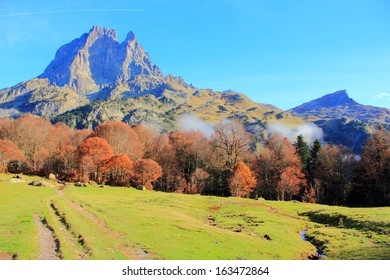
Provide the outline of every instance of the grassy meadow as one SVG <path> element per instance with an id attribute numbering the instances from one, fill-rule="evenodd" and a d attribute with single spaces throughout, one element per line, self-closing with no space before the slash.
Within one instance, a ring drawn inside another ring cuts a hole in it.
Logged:
<path id="1" fill-rule="evenodd" d="M 70 184 L 63 190 L 53 187 L 33 187 L 23 183 L 12 183 L 8 181 L 13 175 L 0 174 L 0 254 L 6 254 L 15 259 L 39 259 L 39 237 L 37 228 L 33 220 L 34 213 L 38 213 L 52 228 L 60 245 L 59 256 L 64 259 L 176 259 L 185 260 L 198 259 L 202 260 L 239 259 L 307 259 L 308 254 L 314 254 L 316 250 L 313 243 L 323 248 L 325 259 L 390 259 L 390 207 L 376 208 L 356 208 L 336 207 L 290 201 L 286 202 L 215 197 L 146 191 L 141 191 L 130 188 L 101 187 L 97 186 L 77 187 Z M 300 235 L 303 229 L 307 229 L 306 238 L 312 242 L 303 241 Z M 23 176 L 30 182 L 38 177 Z"/>

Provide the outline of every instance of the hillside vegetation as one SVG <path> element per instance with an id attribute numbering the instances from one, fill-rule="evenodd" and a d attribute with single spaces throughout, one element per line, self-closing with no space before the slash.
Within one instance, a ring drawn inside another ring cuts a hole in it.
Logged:
<path id="1" fill-rule="evenodd" d="M 0 254 L 17 259 L 38 259 L 40 249 L 38 231 L 33 219 L 34 213 L 39 213 L 41 220 L 45 220 L 52 229 L 59 245 L 57 254 L 64 259 L 307 259 L 308 255 L 315 253 L 315 247 L 310 243 L 302 240 L 300 233 L 307 228 L 306 237 L 323 248 L 325 259 L 389 259 L 390 255 L 389 227 L 390 223 L 390 208 L 350 208 L 301 203 L 294 201 L 288 202 L 190 195 L 149 191 L 141 191 L 131 188 L 102 187 L 97 185 L 89 185 L 85 187 L 75 187 L 72 183 L 63 190 L 56 187 L 34 187 L 26 184 L 33 180 L 38 180 L 54 186 L 58 183 L 36 177 L 24 176 L 26 182 L 14 182 L 11 175 L 1 174 L 0 189 Z"/>

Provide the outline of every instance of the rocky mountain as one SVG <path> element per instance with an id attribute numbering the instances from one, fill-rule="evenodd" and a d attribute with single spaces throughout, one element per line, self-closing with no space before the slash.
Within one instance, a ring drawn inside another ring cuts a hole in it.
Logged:
<path id="1" fill-rule="evenodd" d="M 331 142 L 337 144 L 342 144 L 352 148 L 355 152 L 360 153 L 362 147 L 373 130 L 377 129 L 378 125 L 382 125 L 385 129 L 390 130 L 390 109 L 363 105 L 350 98 L 345 90 L 341 90 L 334 93 L 326 95 L 322 97 L 306 103 L 289 110 L 294 116 L 301 117 L 308 121 L 311 121 L 323 129 L 325 137 L 325 141 Z"/>
<path id="2" fill-rule="evenodd" d="M 122 43 L 118 42 L 116 30 L 94 26 L 89 32 L 58 49 L 54 59 L 42 74 L 34 79 L 0 91 L 0 117 L 15 117 L 27 112 L 56 121 L 63 121 L 73 127 L 93 127 L 106 120 L 121 120 L 133 124 L 145 123 L 156 126 L 164 130 L 171 130 L 177 127 L 180 116 L 191 113 L 209 122 L 218 122 L 225 118 L 241 118 L 251 131 L 262 132 L 269 122 L 277 121 L 300 124 L 302 120 L 287 113 L 281 117 L 282 110 L 270 105 L 253 102 L 243 94 L 231 91 L 219 92 L 208 89 L 200 89 L 186 83 L 182 78 L 169 75 L 164 76 L 162 72 L 151 60 L 149 56 L 138 42 L 131 31 Z"/>

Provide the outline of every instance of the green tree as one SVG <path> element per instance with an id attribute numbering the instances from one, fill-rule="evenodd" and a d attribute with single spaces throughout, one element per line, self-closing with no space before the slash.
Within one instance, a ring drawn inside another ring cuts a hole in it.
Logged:
<path id="1" fill-rule="evenodd" d="M 296 150 L 296 152 L 299 157 L 302 164 L 302 171 L 306 174 L 307 172 L 310 156 L 309 148 L 306 141 L 304 139 L 303 135 L 298 135 L 297 138 L 296 143 L 295 141 L 294 146 Z"/>

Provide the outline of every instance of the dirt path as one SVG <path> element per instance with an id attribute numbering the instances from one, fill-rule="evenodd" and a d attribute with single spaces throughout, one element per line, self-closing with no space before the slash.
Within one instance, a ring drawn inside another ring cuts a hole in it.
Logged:
<path id="1" fill-rule="evenodd" d="M 100 230 L 110 239 L 114 238 L 118 240 L 123 240 L 125 239 L 122 234 L 112 230 L 107 226 L 105 222 L 101 220 L 96 216 L 84 208 L 83 206 L 76 203 L 70 199 L 66 197 L 64 190 L 57 190 L 57 195 L 64 197 L 67 202 L 76 210 L 81 214 L 86 217 L 99 227 Z M 141 260 L 146 259 L 144 260 L 152 259 L 156 258 L 156 255 L 147 251 L 143 248 L 132 242 L 125 243 L 121 243 L 117 245 L 117 249 L 124 255 L 129 259 L 137 260 Z"/>
<path id="2" fill-rule="evenodd" d="M 12 256 L 6 253 L 0 253 L 0 260 L 12 260 L 13 259 Z"/>
<path id="3" fill-rule="evenodd" d="M 39 260 L 58 260 L 62 259 L 58 256 L 59 249 L 59 245 L 58 242 L 55 237 L 53 230 L 46 223 L 40 219 L 39 213 L 35 213 L 33 217 L 34 221 L 38 228 L 40 243 L 40 249 Z"/>

